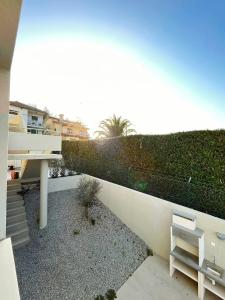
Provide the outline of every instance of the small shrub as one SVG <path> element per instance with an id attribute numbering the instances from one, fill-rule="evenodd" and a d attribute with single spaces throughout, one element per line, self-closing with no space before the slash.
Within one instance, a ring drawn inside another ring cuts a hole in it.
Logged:
<path id="1" fill-rule="evenodd" d="M 100 295 L 97 296 L 93 299 L 96 300 L 104 300 L 105 299 L 104 296 Z"/>
<path id="2" fill-rule="evenodd" d="M 106 299 L 109 300 L 113 300 L 117 298 L 117 296 L 115 290 L 111 289 L 109 289 L 105 295 Z"/>
<path id="3" fill-rule="evenodd" d="M 73 230 L 73 234 L 76 235 L 78 235 L 80 232 L 80 230 L 75 230 L 77 229 Z"/>
<path id="4" fill-rule="evenodd" d="M 96 300 L 113 300 L 117 298 L 117 296 L 115 290 L 111 289 L 110 289 L 106 292 L 105 296 L 99 295 L 94 298 Z"/>
<path id="5" fill-rule="evenodd" d="M 95 203 L 97 199 L 97 195 L 99 192 L 101 188 L 101 186 L 99 182 L 97 180 L 93 179 L 88 179 L 84 177 L 80 180 L 78 187 L 78 197 L 82 206 L 84 207 L 84 214 L 87 220 L 88 218 L 89 220 L 89 208 L 93 206 Z"/>
<path id="6" fill-rule="evenodd" d="M 96 222 L 96 220 L 92 218 L 91 220 L 91 224 L 94 226 Z"/>
<path id="7" fill-rule="evenodd" d="M 66 175 L 66 168 L 65 167 L 61 167 L 60 172 L 60 176 L 63 177 Z"/>
<path id="8" fill-rule="evenodd" d="M 60 166 L 61 162 L 57 160 L 51 160 L 49 164 L 50 170 L 50 176 L 53 178 L 57 178 L 59 176 Z"/>
<path id="9" fill-rule="evenodd" d="M 146 250 L 147 256 L 153 256 L 153 252 L 152 249 L 148 248 Z"/>

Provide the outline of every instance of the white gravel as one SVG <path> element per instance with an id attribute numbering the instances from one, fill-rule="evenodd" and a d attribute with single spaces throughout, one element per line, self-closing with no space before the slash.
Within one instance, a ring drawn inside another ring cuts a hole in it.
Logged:
<path id="1" fill-rule="evenodd" d="M 92 208 L 90 215 L 97 221 L 94 226 L 83 218 L 83 209 L 79 204 L 76 194 L 76 190 L 63 191 L 49 194 L 48 225 L 46 229 L 39 231 L 36 219 L 37 213 L 39 206 L 39 190 L 34 190 L 25 195 L 25 200 L 30 232 L 31 242 L 25 247 L 15 251 L 15 258 L 19 285 L 21 296 L 21 300 L 43 300 L 47 299 L 62 300 L 66 299 L 81 300 L 93 300 L 95 295 L 104 294 L 109 289 L 113 289 L 118 290 L 127 279 L 146 258 L 146 244 L 126 227 L 115 215 L 100 202 L 96 206 Z M 81 232 L 77 235 L 73 234 L 73 230 L 78 230 Z"/>

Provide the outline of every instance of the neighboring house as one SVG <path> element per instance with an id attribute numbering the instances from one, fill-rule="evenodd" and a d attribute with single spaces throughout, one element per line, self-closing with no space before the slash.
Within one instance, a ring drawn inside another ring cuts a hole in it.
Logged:
<path id="1" fill-rule="evenodd" d="M 59 115 L 59 118 L 48 116 L 50 117 L 46 118 L 45 125 L 46 129 L 60 133 L 61 133 L 62 139 L 63 140 L 87 140 L 89 137 L 88 132 L 88 128 L 80 122 L 78 121 L 72 121 L 64 119 L 64 118 L 63 114 Z"/>
<path id="2" fill-rule="evenodd" d="M 42 134 L 44 129 L 44 124 L 45 118 L 49 115 L 44 111 L 39 109 L 33 106 L 22 103 L 18 101 L 10 101 L 9 114 L 9 130 L 12 131 L 17 132 L 17 131 L 21 132 L 25 132 L 35 134 Z"/>

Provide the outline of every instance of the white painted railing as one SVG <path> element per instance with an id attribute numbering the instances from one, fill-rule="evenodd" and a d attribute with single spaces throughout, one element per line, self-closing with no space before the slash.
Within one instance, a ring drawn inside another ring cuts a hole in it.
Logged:
<path id="1" fill-rule="evenodd" d="M 14 125 L 9 125 L 9 132 L 21 132 L 29 134 L 39 134 L 46 135 L 61 136 L 61 133 L 59 131 L 55 131 L 44 128 L 32 127 L 25 128 Z"/>

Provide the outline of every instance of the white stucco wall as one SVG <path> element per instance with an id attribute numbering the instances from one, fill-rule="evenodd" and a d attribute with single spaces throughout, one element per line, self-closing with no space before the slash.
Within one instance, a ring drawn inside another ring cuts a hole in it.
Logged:
<path id="1" fill-rule="evenodd" d="M 7 182 L 7 170 L 8 164 L 7 166 L 8 152 L 8 127 L 9 95 L 10 71 L 0 69 L 0 240 L 6 236 L 6 204 Z"/>
<path id="2" fill-rule="evenodd" d="M 212 261 L 215 254 L 216 263 L 225 269 L 225 241 L 219 240 L 216 236 L 216 232 L 220 232 L 225 234 L 225 220 L 220 219 L 207 214 L 202 213 L 198 211 L 163 200 L 159 198 L 136 191 L 102 180 L 98 179 L 101 183 L 102 189 L 99 195 L 99 199 L 134 232 L 145 241 L 148 246 L 152 248 L 155 253 L 168 260 L 169 259 L 170 243 L 170 230 L 172 211 L 177 210 L 192 213 L 197 217 L 197 226 L 205 231 L 205 254 L 206 258 Z M 50 191 L 71 188 L 76 188 L 81 176 L 76 176 L 75 178 L 64 177 L 60 183 L 60 179 L 52 179 Z M 211 242 L 214 242 L 216 246 L 215 248 L 211 246 Z"/>
<path id="3" fill-rule="evenodd" d="M 16 132 L 9 132 L 9 151 L 18 150 L 45 151 L 61 151 L 61 146 L 62 140 L 61 136 L 42 135 L 34 134 L 28 134 Z"/>
<path id="4" fill-rule="evenodd" d="M 2 241 L 0 241 L 0 299 L 3 300 L 20 300 L 19 290 L 18 285 L 15 265 L 13 252 L 12 248 L 11 239 L 9 238 Z"/>

